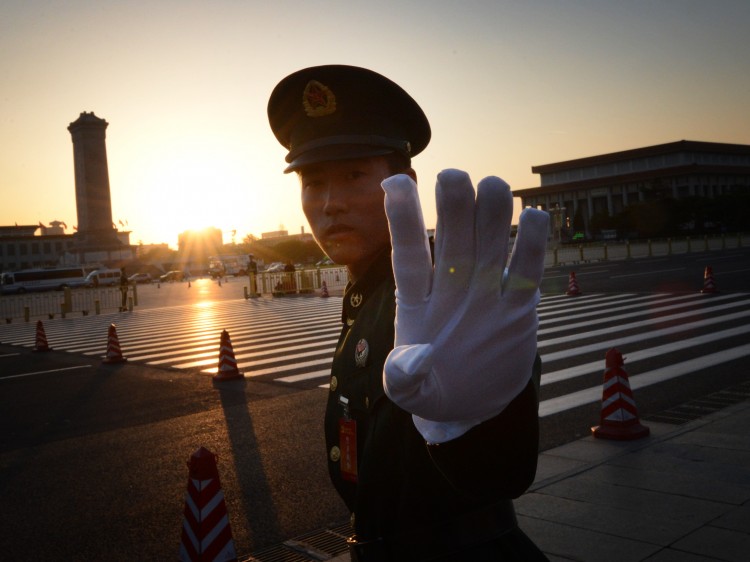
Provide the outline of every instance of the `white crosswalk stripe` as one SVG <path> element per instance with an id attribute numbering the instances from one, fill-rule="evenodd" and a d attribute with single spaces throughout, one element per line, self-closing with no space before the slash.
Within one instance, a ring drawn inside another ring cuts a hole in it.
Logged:
<path id="1" fill-rule="evenodd" d="M 540 413 L 543 417 L 600 400 L 604 354 L 614 346 L 624 354 L 632 388 L 640 388 L 749 356 L 750 293 L 704 295 L 699 293 L 659 294 L 595 294 L 570 297 L 564 295 L 543 297 L 539 306 L 539 350 L 544 364 Z M 325 385 L 340 327 L 341 297 L 235 300 L 204 304 L 145 309 L 128 312 L 45 321 L 47 339 L 52 349 L 101 357 L 106 354 L 108 326 L 115 323 L 123 354 L 131 361 L 210 374 L 217 372 L 220 335 L 224 328 L 229 332 L 238 367 L 248 377 L 263 377 L 290 384 Z M 0 325 L 0 342 L 29 347 L 35 346 L 35 322 Z"/>

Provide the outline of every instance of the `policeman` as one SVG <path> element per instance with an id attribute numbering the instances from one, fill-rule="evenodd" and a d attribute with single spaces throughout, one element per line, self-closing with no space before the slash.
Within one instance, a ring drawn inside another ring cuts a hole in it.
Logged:
<path id="1" fill-rule="evenodd" d="M 272 92 L 268 106 L 269 121 L 276 138 L 288 150 L 286 171 L 299 174 L 302 206 L 317 242 L 332 260 L 347 267 L 350 278 L 343 298 L 342 329 L 333 361 L 325 420 L 328 466 L 331 480 L 352 514 L 354 536 L 348 541 L 353 561 L 434 561 L 547 560 L 530 539 L 518 528 L 511 500 L 521 495 L 534 480 L 538 450 L 538 384 L 540 369 L 536 346 L 538 288 L 542 271 L 547 215 L 538 211 L 523 213 L 512 261 L 505 272 L 513 196 L 500 178 L 485 178 L 475 191 L 466 173 L 447 169 L 437 177 L 438 226 L 433 260 L 423 224 L 411 159 L 427 147 L 432 131 L 420 106 L 396 83 L 368 69 L 332 64 L 304 69 L 285 77 Z"/>

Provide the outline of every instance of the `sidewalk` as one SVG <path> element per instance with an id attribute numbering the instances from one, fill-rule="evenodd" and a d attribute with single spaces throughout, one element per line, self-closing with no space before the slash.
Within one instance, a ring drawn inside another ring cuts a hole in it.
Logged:
<path id="1" fill-rule="evenodd" d="M 564 561 L 653 562 L 746 561 L 750 545 L 750 400 L 745 400 L 679 426 L 642 420 L 651 430 L 650 436 L 635 441 L 617 442 L 587 437 L 540 454 L 536 481 L 525 495 L 514 502 L 521 527 L 553 562 Z M 309 558 L 296 551 L 300 558 L 245 558 L 241 560 L 330 560 L 334 562 L 349 562 L 343 542 L 339 542 L 325 554 L 313 549 Z M 292 545 L 309 544 L 303 536 Z"/>
<path id="2" fill-rule="evenodd" d="M 750 401 L 745 401 L 696 420 L 679 426 L 643 421 L 651 430 L 650 437 L 628 442 L 605 441 L 588 437 L 545 452 L 541 455 L 537 479 L 527 494 L 515 502 L 520 525 L 553 561 L 569 560 L 623 562 L 689 562 L 702 560 L 747 561 L 750 541 Z"/>

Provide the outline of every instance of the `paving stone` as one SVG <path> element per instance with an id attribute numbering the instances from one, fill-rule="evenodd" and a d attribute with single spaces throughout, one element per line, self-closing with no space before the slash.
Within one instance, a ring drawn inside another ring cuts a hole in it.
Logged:
<path id="1" fill-rule="evenodd" d="M 715 557 L 721 560 L 733 562 L 748 562 L 748 545 L 750 545 L 750 534 L 746 532 L 739 532 L 708 526 L 700 529 L 674 544 L 672 548 L 704 556 Z"/>
<path id="2" fill-rule="evenodd" d="M 659 546 L 622 538 L 612 535 L 585 530 L 551 522 L 519 516 L 519 524 L 527 534 L 548 557 L 558 560 L 573 560 L 581 562 L 640 562 L 659 550 Z"/>

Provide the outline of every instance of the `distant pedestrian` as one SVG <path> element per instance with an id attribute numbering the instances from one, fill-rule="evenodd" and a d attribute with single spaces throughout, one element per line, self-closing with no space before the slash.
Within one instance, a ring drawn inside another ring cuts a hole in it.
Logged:
<path id="1" fill-rule="evenodd" d="M 127 300 L 129 284 L 129 281 L 125 273 L 125 269 L 123 266 L 120 270 L 120 281 L 121 299 L 121 303 L 120 312 L 124 312 L 126 309 Z"/>
<path id="2" fill-rule="evenodd" d="M 294 293 L 296 290 L 296 285 L 294 276 L 295 274 L 295 267 L 291 261 L 287 261 L 284 268 L 285 276 L 284 288 L 286 293 Z"/>
<path id="3" fill-rule="evenodd" d="M 247 269 L 249 280 L 249 292 L 251 297 L 256 297 L 260 295 L 257 289 L 257 280 L 258 266 L 253 254 L 249 254 L 248 258 L 249 258 Z"/>

